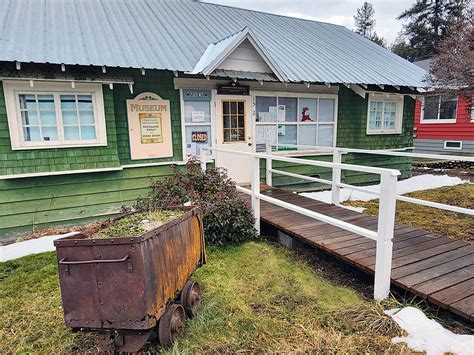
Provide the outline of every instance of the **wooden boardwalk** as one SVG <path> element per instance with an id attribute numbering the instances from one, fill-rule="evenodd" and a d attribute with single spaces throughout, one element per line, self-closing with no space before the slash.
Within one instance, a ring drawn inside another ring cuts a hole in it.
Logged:
<path id="1" fill-rule="evenodd" d="M 450 311 L 469 321 L 474 321 L 474 245 L 463 241 L 458 241 L 404 225 L 395 224 L 391 279 L 393 284 L 427 300 L 432 303 Z M 373 274 L 375 266 L 375 242 L 369 239 L 266 202 L 261 201 L 261 221 L 292 237 L 325 251 L 366 272 Z M 281 200 L 375 231 L 377 227 L 377 218 L 308 198 L 280 189 L 266 189 L 262 186 L 262 193 Z M 244 199 L 250 204 L 250 198 L 245 194 Z"/>

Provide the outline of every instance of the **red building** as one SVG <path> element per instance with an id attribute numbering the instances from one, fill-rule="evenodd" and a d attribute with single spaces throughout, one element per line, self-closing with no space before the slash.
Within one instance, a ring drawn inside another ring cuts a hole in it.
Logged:
<path id="1" fill-rule="evenodd" d="M 447 98 L 440 95 L 430 95 L 428 92 L 422 99 L 416 101 L 414 132 L 414 146 L 416 152 L 427 153 L 474 153 L 474 120 L 473 101 L 471 97 L 460 96 L 453 98 Z M 429 68 L 429 60 L 415 63 L 426 70 Z"/>

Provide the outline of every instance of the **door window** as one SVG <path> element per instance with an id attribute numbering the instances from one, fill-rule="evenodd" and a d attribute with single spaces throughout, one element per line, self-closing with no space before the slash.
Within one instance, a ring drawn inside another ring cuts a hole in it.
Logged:
<path id="1" fill-rule="evenodd" d="M 245 142 L 245 100 L 223 100 L 222 103 L 223 134 L 223 143 L 241 142 Z"/>

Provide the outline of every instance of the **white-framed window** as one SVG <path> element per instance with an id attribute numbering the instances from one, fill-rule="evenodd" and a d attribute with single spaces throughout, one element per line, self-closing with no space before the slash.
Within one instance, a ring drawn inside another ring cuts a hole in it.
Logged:
<path id="1" fill-rule="evenodd" d="M 277 144 L 300 145 L 330 147 L 335 146 L 335 138 L 337 107 L 337 98 L 335 95 L 301 94 L 283 93 L 277 96 L 273 93 L 269 93 L 255 92 L 254 97 L 256 128 L 256 151 L 265 151 L 265 144 Z"/>
<path id="2" fill-rule="evenodd" d="M 29 81 L 3 81 L 12 150 L 26 149 L 59 148 L 90 146 L 103 146 L 107 145 L 105 118 L 102 88 L 102 84 L 93 84 L 75 83 L 74 89 L 70 82 L 60 82 L 34 81 L 32 86 Z"/>
<path id="3" fill-rule="evenodd" d="M 462 141 L 444 141 L 444 149 L 449 150 L 462 150 Z"/>
<path id="4" fill-rule="evenodd" d="M 403 105 L 403 95 L 372 94 L 370 94 L 368 102 L 367 130 L 367 134 L 400 134 L 402 131 Z"/>
<path id="5" fill-rule="evenodd" d="M 422 98 L 422 102 L 421 123 L 455 123 L 457 115 L 457 107 L 458 99 L 457 97 L 451 98 L 447 98 L 441 95 L 431 95 Z"/>

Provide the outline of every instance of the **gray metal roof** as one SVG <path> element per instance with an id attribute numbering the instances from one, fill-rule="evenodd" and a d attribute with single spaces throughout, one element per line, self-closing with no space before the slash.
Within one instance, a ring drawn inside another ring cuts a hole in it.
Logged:
<path id="1" fill-rule="evenodd" d="M 192 71 L 210 44 L 218 42 L 247 26 L 291 82 L 319 82 L 373 84 L 423 87 L 426 72 L 422 69 L 342 26 L 187 0 L 2 0 L 0 8 L 0 61 L 11 61 L 45 63 L 53 63 L 158 69 L 188 72 Z"/>

